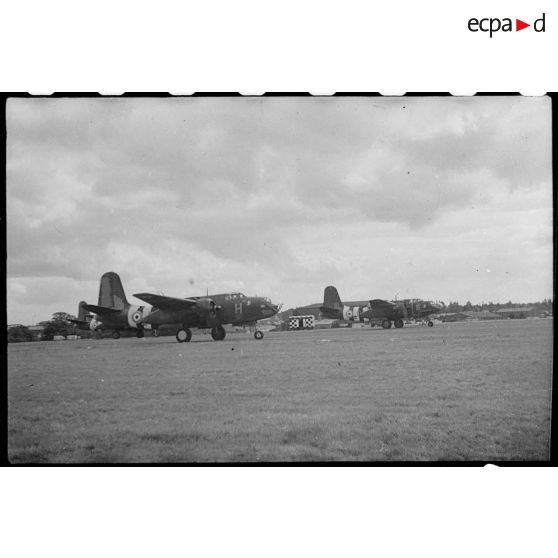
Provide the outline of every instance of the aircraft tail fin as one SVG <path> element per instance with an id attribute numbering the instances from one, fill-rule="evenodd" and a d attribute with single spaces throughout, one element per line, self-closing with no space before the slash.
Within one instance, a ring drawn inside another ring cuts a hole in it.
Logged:
<path id="1" fill-rule="evenodd" d="M 323 306 L 320 307 L 320 311 L 321 311 L 324 317 L 335 319 L 343 316 L 343 304 L 338 293 L 337 289 L 333 286 L 327 286 L 324 291 L 324 297 Z"/>
<path id="2" fill-rule="evenodd" d="M 118 274 L 114 272 L 107 272 L 101 276 L 98 302 L 98 306 L 103 307 L 117 309 L 124 309 L 128 304 L 120 278 Z"/>
<path id="3" fill-rule="evenodd" d="M 78 313 L 77 320 L 80 322 L 85 322 L 88 312 L 84 307 L 84 305 L 88 304 L 84 301 L 81 301 L 78 305 Z"/>
<path id="4" fill-rule="evenodd" d="M 336 287 L 332 286 L 327 286 L 324 291 L 324 307 L 334 309 L 342 309 L 343 305 Z"/>

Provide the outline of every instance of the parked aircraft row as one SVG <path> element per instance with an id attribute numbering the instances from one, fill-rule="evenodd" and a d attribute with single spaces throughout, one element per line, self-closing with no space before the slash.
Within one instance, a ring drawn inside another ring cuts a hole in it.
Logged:
<path id="1" fill-rule="evenodd" d="M 115 339 L 119 338 L 122 331 L 133 330 L 138 338 L 144 337 L 145 330 L 151 330 L 154 336 L 158 336 L 158 327 L 164 325 L 177 325 L 176 338 L 178 342 L 190 342 L 192 335 L 191 328 L 210 329 L 212 338 L 217 341 L 225 338 L 226 332 L 223 326 L 227 324 L 255 326 L 254 339 L 261 340 L 265 334 L 257 328 L 257 321 L 274 316 L 280 309 L 280 305 L 273 304 L 270 299 L 263 297 L 248 297 L 239 292 L 181 298 L 177 298 L 151 293 L 136 293 L 135 298 L 145 301 L 146 305 L 132 305 L 127 300 L 120 277 L 115 272 L 107 272 L 101 276 L 97 306 L 83 301 L 79 303 L 77 320 L 72 320 L 79 328 L 100 332 L 111 331 Z M 441 305 L 432 302 L 413 299 L 390 302 L 378 299 L 353 303 L 349 305 L 343 304 L 335 286 L 325 287 L 323 305 L 320 309 L 324 317 L 352 322 L 366 322 L 373 326 L 380 323 L 386 330 L 393 325 L 397 328 L 403 327 L 405 319 L 420 319 L 440 311 Z M 429 320 L 428 325 L 434 324 Z"/>
<path id="2" fill-rule="evenodd" d="M 337 290 L 334 286 L 325 287 L 323 306 L 319 308 L 324 317 L 331 319 L 340 319 L 352 322 L 369 322 L 372 327 L 379 324 L 385 329 L 391 328 L 392 324 L 397 328 L 404 327 L 404 319 L 423 319 L 442 310 L 442 305 L 434 302 L 417 299 L 408 299 L 391 302 L 379 299 L 357 302 L 351 306 L 343 304 Z M 429 319 L 426 324 L 432 328 L 433 322 Z"/>
<path id="3" fill-rule="evenodd" d="M 135 297 L 146 302 L 142 307 L 128 303 L 119 275 L 113 272 L 107 272 L 101 277 L 98 301 L 97 305 L 88 304 L 83 301 L 79 303 L 77 320 L 70 320 L 80 328 L 101 332 L 112 331 L 115 339 L 120 338 L 120 332 L 124 330 L 134 330 L 138 338 L 143 337 L 145 329 L 151 329 L 156 337 L 160 325 L 177 324 L 176 338 L 178 342 L 190 342 L 192 335 L 191 328 L 211 329 L 211 334 L 214 340 L 224 340 L 226 333 L 223 325 L 253 325 L 255 329 L 254 337 L 260 341 L 264 335 L 256 326 L 257 321 L 275 315 L 281 308 L 264 297 L 248 297 L 240 293 L 230 293 L 184 298 L 176 298 L 150 293 L 136 293 Z M 87 315 L 86 311 L 94 314 Z"/>

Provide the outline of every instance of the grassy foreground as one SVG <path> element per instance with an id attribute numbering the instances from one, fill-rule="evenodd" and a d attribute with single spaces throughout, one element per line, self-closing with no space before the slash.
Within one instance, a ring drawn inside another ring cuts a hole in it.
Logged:
<path id="1" fill-rule="evenodd" d="M 328 330 L 267 333 L 263 341 L 256 341 L 248 334 L 229 335 L 224 342 L 213 342 L 209 336 L 195 336 L 190 344 L 178 344 L 173 338 L 113 339 L 13 344 L 8 347 L 8 450 L 11 463 L 322 461 L 548 460 L 549 456 L 553 321 L 549 320 L 510 321 L 444 324 L 431 328 Z"/>

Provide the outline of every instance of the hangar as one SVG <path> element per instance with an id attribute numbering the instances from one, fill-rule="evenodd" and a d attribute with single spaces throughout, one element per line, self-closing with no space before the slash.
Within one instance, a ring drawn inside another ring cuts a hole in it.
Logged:
<path id="1" fill-rule="evenodd" d="M 533 307 L 513 307 L 509 308 L 505 308 L 497 310 L 497 313 L 501 315 L 503 319 L 523 319 L 534 316 L 534 311 Z"/>

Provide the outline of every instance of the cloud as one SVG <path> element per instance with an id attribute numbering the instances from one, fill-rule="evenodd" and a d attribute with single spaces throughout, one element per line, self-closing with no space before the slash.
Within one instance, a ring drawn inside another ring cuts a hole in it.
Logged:
<path id="1" fill-rule="evenodd" d="M 548 296 L 548 272 L 551 268 L 551 144 L 549 99 L 514 97 L 492 98 L 284 98 L 9 99 L 7 109 L 7 228 L 8 252 L 9 314 L 28 315 L 32 304 L 29 292 L 40 284 L 43 297 L 69 280 L 95 299 L 98 278 L 104 271 L 115 270 L 134 286 L 151 287 L 179 296 L 192 295 L 190 279 L 201 288 L 255 290 L 295 305 L 320 299 L 324 284 L 336 282 L 353 285 L 355 298 L 366 298 L 372 291 L 412 290 L 415 296 L 483 298 L 495 275 L 469 284 L 462 263 L 493 258 L 525 279 L 528 291 L 509 285 L 503 299 Z M 66 303 L 78 292 L 69 288 Z M 533 268 L 519 270 L 527 260 Z"/>

